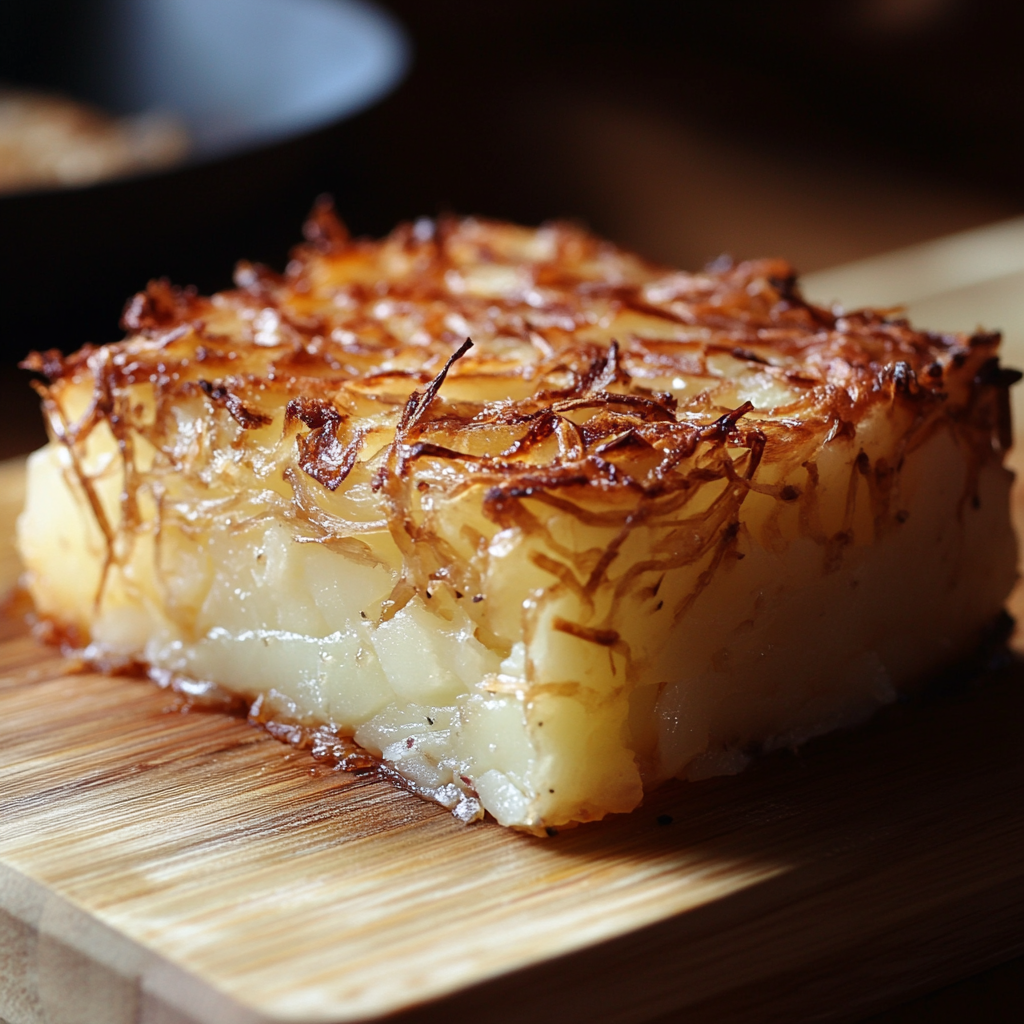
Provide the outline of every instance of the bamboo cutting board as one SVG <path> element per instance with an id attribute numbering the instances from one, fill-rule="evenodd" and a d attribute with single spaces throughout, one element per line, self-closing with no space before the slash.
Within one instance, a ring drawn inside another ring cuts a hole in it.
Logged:
<path id="1" fill-rule="evenodd" d="M 361 1021 L 387 1016 L 404 1021 L 734 1021 L 851 1020 L 1024 951 L 1024 663 L 1005 666 L 978 684 L 891 709 L 864 728 L 764 758 L 738 777 L 666 786 L 635 813 L 540 840 L 487 825 L 461 826 L 445 811 L 373 781 L 333 772 L 239 720 L 206 712 L 181 713 L 171 696 L 143 681 L 82 672 L 32 640 L 13 606 L 0 622 L 0 1017 L 14 1024 L 233 1024 Z M 23 484 L 20 463 L 0 467 L 0 582 L 9 583 L 18 572 L 9 539 Z"/>

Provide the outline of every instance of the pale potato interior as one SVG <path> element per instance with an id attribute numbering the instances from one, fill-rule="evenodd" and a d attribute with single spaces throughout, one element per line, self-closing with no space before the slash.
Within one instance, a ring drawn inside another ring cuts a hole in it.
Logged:
<path id="1" fill-rule="evenodd" d="M 394 585 L 401 562 L 364 564 L 323 544 L 303 543 L 277 518 L 226 524 L 195 536 L 169 526 L 137 535 L 130 558 L 110 568 L 99 606 L 93 608 L 107 552 L 65 449 L 54 442 L 30 457 L 28 503 L 19 523 L 19 542 L 39 612 L 82 624 L 104 657 L 140 662 L 190 679 L 214 682 L 253 701 L 262 695 L 283 719 L 329 725 L 391 764 L 428 795 L 454 808 L 472 791 L 501 824 L 538 828 L 633 808 L 647 786 L 676 775 L 693 779 L 740 770 L 754 748 L 798 744 L 809 737 L 860 721 L 931 671 L 967 653 L 999 609 L 1014 578 L 1014 540 L 1006 515 L 1010 474 L 993 462 L 982 470 L 977 507 L 963 500 L 969 461 L 949 430 L 939 429 L 907 456 L 899 481 L 903 523 L 876 539 L 865 484 L 855 493 L 855 537 L 838 567 L 827 567 L 822 545 L 801 532 L 798 507 L 750 494 L 742 504 L 737 556 L 723 562 L 683 615 L 675 616 L 710 559 L 665 572 L 657 591 L 614 599 L 615 573 L 593 607 L 557 587 L 530 557 L 542 539 L 498 531 L 489 542 L 483 602 L 501 646 L 466 613 L 474 602 L 415 598 L 388 621 L 377 621 L 378 610 Z M 892 426 L 881 414 L 862 426 L 862 435 L 820 464 L 820 532 L 830 535 L 840 526 L 856 451 L 884 449 Z M 110 436 L 95 432 L 90 467 L 113 514 L 122 479 Z M 554 618 L 610 623 L 628 647 L 630 664 L 621 652 L 551 628 Z M 622 568 L 651 557 L 657 530 L 637 530 L 621 554 Z M 564 523 L 579 547 L 600 547 L 612 533 Z"/>

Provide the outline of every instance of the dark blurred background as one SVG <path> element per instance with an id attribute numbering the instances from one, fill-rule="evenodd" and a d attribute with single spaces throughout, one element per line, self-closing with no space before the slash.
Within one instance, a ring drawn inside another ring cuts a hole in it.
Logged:
<path id="1" fill-rule="evenodd" d="M 161 274 L 208 291 L 229 286 L 234 260 L 243 257 L 282 268 L 314 196 L 330 191 L 353 232 L 381 234 L 403 219 L 447 210 L 528 221 L 570 217 L 654 259 L 693 268 L 718 255 L 783 254 L 806 272 L 1024 212 L 1024 3 L 993 0 L 653 0 L 382 0 L 412 41 L 410 73 L 391 95 L 353 118 L 268 146 L 169 174 L 55 195 L 0 198 L 0 398 L 8 412 L 0 436 L 0 457 L 26 451 L 42 440 L 34 397 L 14 361 L 30 349 L 114 340 L 124 299 Z M 86 0 L 0 1 L 0 81 L 79 92 L 93 8 Z M 1014 963 L 887 1015 L 878 1021 L 1017 1020 L 1024 1006 L 1024 966 Z"/>
<path id="2" fill-rule="evenodd" d="M 534 221 L 569 216 L 655 259 L 693 268 L 718 254 L 784 254 L 806 272 L 1024 211 L 1024 5 L 988 0 L 524 0 L 495 4 L 464 0 L 388 0 L 382 3 L 407 29 L 415 53 L 410 73 L 392 96 L 354 118 L 286 143 L 163 178 L 161 202 L 146 210 L 129 183 L 99 187 L 117 195 L 85 233 L 100 236 L 134 216 L 133 244 L 106 254 L 109 266 L 77 268 L 97 284 L 87 301 L 59 311 L 62 280 L 46 282 L 47 303 L 23 304 L 2 325 L 4 349 L 114 339 L 122 300 L 152 276 L 163 275 L 210 290 L 228 285 L 234 260 L 243 256 L 281 267 L 315 195 L 329 190 L 354 232 L 380 234 L 402 219 L 447 210 Z M 19 31 L 0 32 L 0 79 L 76 90 L 90 4 L 81 0 L 39 0 L 33 6 L 0 0 L 0 10 L 16 11 Z M 47 222 L 49 255 L 80 241 Z M 13 261 L 11 226 L 0 220 L 0 244 Z"/>
<path id="3" fill-rule="evenodd" d="M 1024 5 L 984 0 L 633 0 L 527 0 L 502 4 L 476 4 L 469 0 L 391 0 L 417 43 L 417 64 L 405 87 L 351 128 L 352 146 L 375 185 L 372 205 L 340 203 L 360 230 L 381 230 L 398 217 L 446 206 L 530 220 L 569 215 L 655 258 L 694 267 L 726 249 L 739 256 L 781 252 L 808 271 L 1015 212 L 1024 202 Z"/>
<path id="4" fill-rule="evenodd" d="M 658 261 L 694 268 L 719 254 L 783 254 L 807 272 L 1024 212 L 1024 3 L 983 0 L 510 0 L 381 0 L 411 40 L 412 65 L 396 91 L 354 117 L 174 172 L 57 193 L 0 197 L 0 397 L 17 412 L 0 440 L 0 457 L 28 449 L 40 440 L 33 399 L 13 363 L 30 349 L 113 340 L 125 299 L 157 275 L 212 291 L 230 285 L 233 264 L 240 256 L 282 268 L 315 195 L 330 191 L 354 233 L 382 234 L 402 219 L 449 210 L 529 222 L 567 216 Z M 99 44 L 95 13 L 131 7 L 130 0 L 0 0 L 0 81 L 104 98 L 87 66 Z M 211 61 L 230 39 L 211 36 Z M 262 0 L 239 12 L 289 5 Z"/>

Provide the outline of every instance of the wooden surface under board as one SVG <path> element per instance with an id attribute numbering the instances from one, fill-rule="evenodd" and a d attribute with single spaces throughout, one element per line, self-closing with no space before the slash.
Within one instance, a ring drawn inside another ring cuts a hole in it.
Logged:
<path id="1" fill-rule="evenodd" d="M 0 1016 L 13 1024 L 160 1024 L 364 1020 L 391 1014 L 408 1021 L 735 1021 L 850 1020 L 1024 951 L 1024 664 L 1007 665 L 979 685 L 889 709 L 864 728 L 762 759 L 738 777 L 666 786 L 632 814 L 538 840 L 486 824 L 464 828 L 446 812 L 382 784 L 326 770 L 241 721 L 211 713 L 180 714 L 173 697 L 143 681 L 80 672 L 29 637 L 17 614 L 0 619 Z M 0 466 L 0 583 L 17 572 L 7 540 L 20 499 L 21 466 Z"/>

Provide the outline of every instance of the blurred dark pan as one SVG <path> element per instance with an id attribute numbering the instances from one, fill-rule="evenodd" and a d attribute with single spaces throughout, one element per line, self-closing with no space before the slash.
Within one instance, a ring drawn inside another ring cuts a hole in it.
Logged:
<path id="1" fill-rule="evenodd" d="M 152 276 L 167 274 L 212 287 L 222 283 L 234 258 L 263 256 L 244 247 L 276 251 L 298 235 L 298 219 L 312 201 L 316 167 L 328 159 L 345 163 L 335 129 L 341 122 L 387 93 L 401 79 L 408 61 L 404 34 L 386 14 L 361 0 L 39 0 L 32 4 L 0 0 L 0 83 L 58 92 L 120 114 L 153 110 L 177 114 L 186 124 L 194 146 L 186 162 L 170 170 L 77 188 L 42 190 L 0 196 L 0 343 L 5 361 L 19 357 L 29 348 L 56 345 L 68 349 L 87 340 L 110 340 L 124 299 Z"/>

